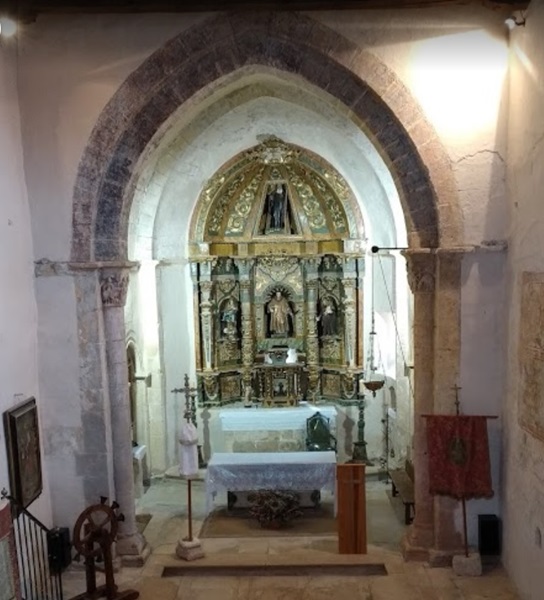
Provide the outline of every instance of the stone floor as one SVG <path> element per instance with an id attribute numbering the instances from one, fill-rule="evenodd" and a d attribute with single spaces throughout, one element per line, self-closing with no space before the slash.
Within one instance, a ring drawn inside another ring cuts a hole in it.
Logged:
<path id="1" fill-rule="evenodd" d="M 142 568 L 124 568 L 115 576 L 120 589 L 130 588 L 139 590 L 141 600 L 411 600 L 518 600 L 517 596 L 501 566 L 487 567 L 482 577 L 470 578 L 456 576 L 450 568 L 431 568 L 419 563 L 405 563 L 398 550 L 398 544 L 404 530 L 402 505 L 390 496 L 389 487 L 383 481 L 369 481 L 367 487 L 368 555 L 338 555 L 336 536 L 203 539 L 202 544 L 206 557 L 190 563 L 176 558 L 175 549 L 178 540 L 187 534 L 185 482 L 168 478 L 154 483 L 137 504 L 137 512 L 153 514 L 144 534 L 152 549 L 151 556 Z M 195 569 L 207 565 L 240 565 L 245 566 L 290 564 L 294 565 L 372 563 L 384 563 L 388 574 L 384 576 L 331 575 L 322 573 L 287 576 L 248 575 L 218 576 L 188 574 L 181 577 L 162 578 L 163 566 L 174 565 Z M 72 567 L 64 575 L 65 598 L 69 599 L 85 590 L 82 568 Z M 199 532 L 204 513 L 203 483 L 193 482 L 194 511 L 194 535 Z"/>

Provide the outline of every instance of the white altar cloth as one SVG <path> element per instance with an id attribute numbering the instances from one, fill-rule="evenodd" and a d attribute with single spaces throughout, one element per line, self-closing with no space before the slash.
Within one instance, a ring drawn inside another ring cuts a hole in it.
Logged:
<path id="1" fill-rule="evenodd" d="M 337 411 L 335 407 L 327 406 L 300 405 L 296 407 L 280 408 L 230 408 L 219 411 L 222 431 L 245 431 L 266 430 L 270 431 L 295 430 L 306 430 L 306 420 L 317 412 L 330 419 L 332 429 L 334 432 Z"/>
<path id="2" fill-rule="evenodd" d="M 212 512 L 215 495 L 221 491 L 245 491 L 262 489 L 303 490 L 325 489 L 335 493 L 336 454 L 332 451 L 324 452 L 288 452 L 256 453 L 214 453 L 208 464 L 205 481 L 206 487 L 206 513 Z"/>

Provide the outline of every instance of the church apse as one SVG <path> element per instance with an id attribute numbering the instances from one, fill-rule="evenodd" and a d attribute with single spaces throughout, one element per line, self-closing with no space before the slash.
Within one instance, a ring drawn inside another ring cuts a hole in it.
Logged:
<path id="1" fill-rule="evenodd" d="M 200 400 L 206 406 L 241 404 L 248 406 L 293 406 L 304 400 L 351 401 L 355 394 L 354 381 L 362 369 L 362 326 L 364 251 L 362 218 L 354 195 L 338 172 L 314 153 L 269 136 L 264 142 L 232 159 L 204 187 L 192 220 L 190 254 L 195 297 L 195 347 Z"/>

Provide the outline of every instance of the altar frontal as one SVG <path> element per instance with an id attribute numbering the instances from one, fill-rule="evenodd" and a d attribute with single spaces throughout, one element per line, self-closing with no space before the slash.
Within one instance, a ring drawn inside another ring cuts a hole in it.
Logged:
<path id="1" fill-rule="evenodd" d="M 214 509 L 214 500 L 219 492 L 258 490 L 291 490 L 295 491 L 314 490 L 327 490 L 333 493 L 335 489 L 336 455 L 332 450 L 328 452 L 220 453 L 214 454 L 208 465 L 206 476 L 206 515 Z"/>

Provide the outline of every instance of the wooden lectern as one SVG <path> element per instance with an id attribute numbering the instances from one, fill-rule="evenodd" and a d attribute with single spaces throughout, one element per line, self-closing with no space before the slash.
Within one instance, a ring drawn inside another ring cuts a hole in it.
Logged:
<path id="1" fill-rule="evenodd" d="M 336 469 L 337 485 L 337 514 L 339 549 L 339 554 L 367 554 L 366 525 L 366 503 L 365 480 L 365 463 L 353 463 L 351 464 L 339 464 Z"/>

